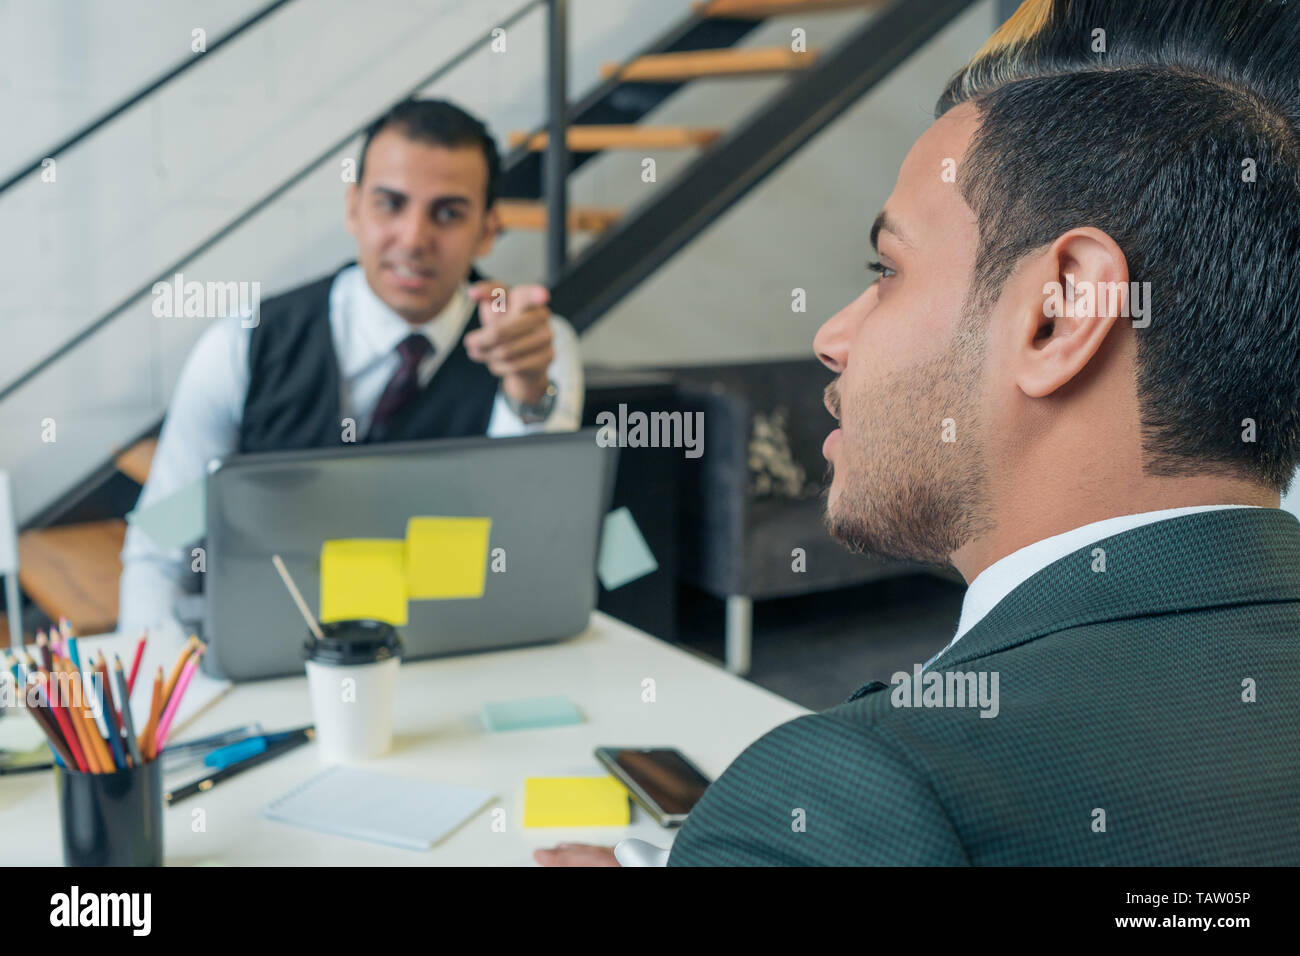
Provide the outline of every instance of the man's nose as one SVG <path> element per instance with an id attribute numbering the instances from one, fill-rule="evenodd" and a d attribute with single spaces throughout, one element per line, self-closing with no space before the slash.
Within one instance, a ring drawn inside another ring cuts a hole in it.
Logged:
<path id="1" fill-rule="evenodd" d="M 869 306 L 867 299 L 872 294 L 870 289 L 856 300 L 845 307 L 825 322 L 818 331 L 814 340 L 814 351 L 820 361 L 835 373 L 842 373 L 847 366 L 850 344 L 855 336 L 858 325 Z"/>
<path id="2" fill-rule="evenodd" d="M 435 228 L 426 216 L 420 215 L 412 211 L 403 218 L 399 225 L 399 237 L 404 248 L 411 251 L 426 251 L 434 245 Z"/>

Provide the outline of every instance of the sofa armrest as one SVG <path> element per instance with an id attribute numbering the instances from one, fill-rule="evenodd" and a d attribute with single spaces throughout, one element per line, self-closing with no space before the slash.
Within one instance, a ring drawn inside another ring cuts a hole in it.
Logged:
<path id="1" fill-rule="evenodd" d="M 681 547 L 680 574 L 685 580 L 714 594 L 736 594 L 743 578 L 743 556 L 749 502 L 747 457 L 751 412 L 750 404 L 745 396 L 706 384 L 678 381 L 678 407 L 684 413 L 702 416 L 704 438 L 699 457 L 683 459 L 680 472 L 679 539 Z"/>

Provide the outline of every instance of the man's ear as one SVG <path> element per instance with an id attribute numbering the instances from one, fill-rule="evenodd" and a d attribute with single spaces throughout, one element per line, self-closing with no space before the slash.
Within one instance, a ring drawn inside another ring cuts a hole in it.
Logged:
<path id="1" fill-rule="evenodd" d="M 502 226 L 497 204 L 495 201 L 485 214 L 484 219 L 483 231 L 475 251 L 475 258 L 481 258 L 490 253 L 501 230 Z"/>
<path id="2" fill-rule="evenodd" d="M 358 207 L 361 196 L 358 184 L 354 182 L 349 184 L 345 192 L 345 224 L 349 233 L 355 237 L 358 229 Z"/>
<path id="3" fill-rule="evenodd" d="M 1116 242 L 1107 233 L 1092 227 L 1079 227 L 1063 234 L 1045 251 L 1033 256 L 1017 283 L 1022 290 L 1015 303 L 1014 340 L 1015 382 L 1026 396 L 1037 398 L 1052 394 L 1077 377 L 1093 359 L 1120 316 L 1127 314 L 1130 277 L 1126 258 Z"/>

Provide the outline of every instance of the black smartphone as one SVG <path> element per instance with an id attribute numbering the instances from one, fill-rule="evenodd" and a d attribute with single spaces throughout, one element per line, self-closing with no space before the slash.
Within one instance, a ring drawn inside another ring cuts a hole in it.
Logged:
<path id="1" fill-rule="evenodd" d="M 616 748 L 602 747 L 595 750 L 596 759 L 627 787 L 636 802 L 652 815 L 661 826 L 667 827 L 680 825 L 712 781 L 678 751 L 670 748 Z"/>

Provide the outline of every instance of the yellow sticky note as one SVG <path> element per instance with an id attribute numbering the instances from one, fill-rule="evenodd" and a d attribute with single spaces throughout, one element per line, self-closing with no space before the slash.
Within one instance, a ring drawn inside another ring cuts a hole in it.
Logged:
<path id="1" fill-rule="evenodd" d="M 406 544 L 406 564 L 410 599 L 475 598 L 483 596 L 491 519 L 482 517 L 413 517 L 407 523 Z"/>
<path id="2" fill-rule="evenodd" d="M 325 541 L 321 553 L 321 585 L 320 618 L 321 622 L 368 618 L 387 622 L 398 627 L 407 624 L 406 542 L 401 539 L 338 539 Z"/>
<path id="3" fill-rule="evenodd" d="M 627 826 L 631 817 L 627 790 L 612 776 L 591 777 L 525 778 L 524 827 Z"/>

